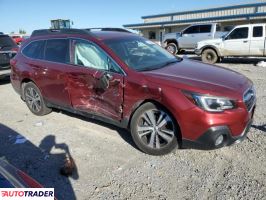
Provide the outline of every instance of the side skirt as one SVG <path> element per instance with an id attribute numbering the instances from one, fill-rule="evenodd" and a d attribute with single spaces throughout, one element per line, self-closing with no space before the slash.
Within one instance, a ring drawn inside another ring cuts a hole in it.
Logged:
<path id="1" fill-rule="evenodd" d="M 114 120 L 110 118 L 100 115 L 96 113 L 88 112 L 77 110 L 71 107 L 62 106 L 49 102 L 46 101 L 46 103 L 47 107 L 54 108 L 61 110 L 67 111 L 67 112 L 83 116 L 84 117 L 97 120 L 110 124 L 114 125 L 118 127 L 127 129 L 128 127 L 128 120 L 121 119 L 123 120 L 120 121 Z"/>

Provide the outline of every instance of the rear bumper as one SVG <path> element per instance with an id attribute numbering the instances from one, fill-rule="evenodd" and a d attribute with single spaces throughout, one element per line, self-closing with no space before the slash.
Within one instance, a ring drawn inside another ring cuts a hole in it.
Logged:
<path id="1" fill-rule="evenodd" d="M 185 140 L 182 141 L 182 147 L 185 148 L 189 148 L 206 150 L 215 149 L 241 142 L 242 141 L 246 138 L 247 134 L 249 131 L 253 120 L 251 119 L 247 124 L 247 125 L 242 133 L 238 136 L 234 137 L 231 132 L 228 126 L 215 126 L 210 128 L 202 135 L 196 140 L 195 141 Z M 223 136 L 223 140 L 221 144 L 217 145 L 215 144 L 219 136 Z"/>

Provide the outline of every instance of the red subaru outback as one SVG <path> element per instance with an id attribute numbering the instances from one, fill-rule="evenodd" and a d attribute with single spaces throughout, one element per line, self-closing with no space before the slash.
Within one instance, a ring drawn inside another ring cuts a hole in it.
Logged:
<path id="1" fill-rule="evenodd" d="M 37 115 L 44 115 L 50 113 L 52 108 L 57 108 L 105 121 L 130 130 L 134 141 L 141 150 L 149 154 L 160 155 L 168 153 L 176 147 L 191 147 L 205 149 L 213 149 L 239 142 L 245 138 L 251 124 L 254 112 L 256 100 L 255 92 L 252 82 L 244 76 L 231 70 L 190 60 L 183 60 L 172 55 L 159 46 L 148 40 L 135 34 L 111 31 L 105 31 L 91 32 L 87 30 L 75 29 L 67 30 L 40 30 L 34 31 L 30 39 L 25 42 L 16 56 L 11 62 L 12 67 L 11 80 L 14 88 L 26 103 L 31 112 Z"/>

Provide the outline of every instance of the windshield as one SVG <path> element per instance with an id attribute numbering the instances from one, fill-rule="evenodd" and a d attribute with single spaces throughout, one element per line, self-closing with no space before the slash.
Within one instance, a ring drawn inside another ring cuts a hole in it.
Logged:
<path id="1" fill-rule="evenodd" d="M 105 44 L 111 48 L 129 67 L 137 71 L 146 71 L 158 69 L 163 67 L 169 64 L 180 61 L 181 59 L 174 56 L 158 45 L 150 41 L 140 37 L 133 37 L 131 38 L 125 38 L 117 40 L 113 40 L 105 41 Z"/>

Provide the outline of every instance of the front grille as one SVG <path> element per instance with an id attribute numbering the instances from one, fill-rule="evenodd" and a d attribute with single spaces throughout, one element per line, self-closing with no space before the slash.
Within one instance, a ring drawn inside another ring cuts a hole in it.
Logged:
<path id="1" fill-rule="evenodd" d="M 246 106 L 248 111 L 252 111 L 250 110 L 252 109 L 254 104 L 255 104 L 256 98 L 256 96 L 254 88 L 251 88 L 249 89 L 244 93 L 243 100 Z"/>

